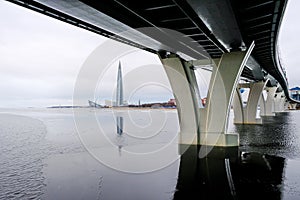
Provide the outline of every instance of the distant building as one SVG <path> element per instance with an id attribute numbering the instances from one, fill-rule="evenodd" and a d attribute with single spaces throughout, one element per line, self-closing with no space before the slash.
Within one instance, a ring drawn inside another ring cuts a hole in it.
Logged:
<path id="1" fill-rule="evenodd" d="M 121 66 L 121 62 L 119 62 L 117 77 L 117 84 L 116 99 L 115 101 L 109 100 L 105 100 L 105 105 L 109 107 L 119 107 L 128 106 L 128 105 L 127 101 L 124 100 L 123 87 L 123 80 Z"/>
<path id="2" fill-rule="evenodd" d="M 130 107 L 142 107 L 157 108 L 155 109 L 160 108 L 176 108 L 176 103 L 175 99 L 171 99 L 167 102 L 159 102 L 147 103 L 141 104 L 139 100 L 139 105 L 130 105 Z"/>
<path id="3" fill-rule="evenodd" d="M 300 87 L 295 87 L 290 89 L 289 88 L 290 95 L 292 98 L 298 101 L 300 101 Z"/>
<path id="4" fill-rule="evenodd" d="M 162 104 L 158 103 L 155 103 L 150 106 L 150 107 L 154 109 L 156 109 L 163 108 Z"/>
<path id="5" fill-rule="evenodd" d="M 89 107 L 101 108 L 104 106 L 102 106 L 99 104 L 98 104 L 95 102 L 88 100 Z"/>
<path id="6" fill-rule="evenodd" d="M 116 102 L 115 101 L 107 100 L 105 100 L 105 105 L 109 107 L 114 107 L 112 106 L 116 104 Z"/>
<path id="7" fill-rule="evenodd" d="M 109 100 L 105 100 L 105 105 L 109 107 L 118 107 L 118 105 L 117 105 L 116 101 Z M 128 106 L 128 102 L 123 100 L 123 104 L 120 106 Z"/>
<path id="8" fill-rule="evenodd" d="M 116 102 L 115 106 L 122 106 L 124 105 L 123 98 L 123 82 L 122 73 L 121 66 L 121 62 L 119 62 L 118 72 L 117 77 L 117 87 Z"/>
<path id="9" fill-rule="evenodd" d="M 168 102 L 169 105 L 173 105 L 176 106 L 176 102 L 175 98 L 171 98 Z"/>

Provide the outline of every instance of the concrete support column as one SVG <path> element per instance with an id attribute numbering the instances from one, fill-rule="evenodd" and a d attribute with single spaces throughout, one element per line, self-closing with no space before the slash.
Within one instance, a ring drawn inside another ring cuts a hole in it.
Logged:
<path id="1" fill-rule="evenodd" d="M 288 109 L 292 110 L 296 110 L 297 104 L 298 103 L 288 103 Z"/>
<path id="2" fill-rule="evenodd" d="M 228 124 L 228 120 L 230 109 L 234 94 L 236 88 L 241 74 L 244 67 L 249 57 L 254 46 L 254 42 L 247 51 L 241 52 L 232 52 L 223 54 L 217 66 L 214 67 L 211 77 L 210 83 L 209 90 L 206 102 L 206 107 L 200 109 L 201 120 L 200 125 L 200 144 L 210 146 L 239 146 L 239 139 L 238 134 L 228 134 L 227 131 Z"/>
<path id="3" fill-rule="evenodd" d="M 176 101 L 180 127 L 180 144 L 198 144 L 199 126 L 198 124 L 199 120 L 199 108 L 198 106 L 200 102 L 197 82 L 195 76 L 193 67 L 190 63 L 186 62 L 174 54 L 171 54 L 166 57 L 159 55 L 161 61 L 165 70 L 174 94 Z"/>
<path id="4" fill-rule="evenodd" d="M 233 108 L 234 106 L 234 113 L 235 117 L 234 119 L 234 123 L 239 124 L 262 124 L 262 119 L 260 118 L 256 118 L 257 114 L 257 111 L 260 98 L 262 98 L 262 93 L 264 88 L 266 84 L 266 82 L 262 81 L 258 82 L 256 82 L 245 84 L 239 84 L 238 88 L 235 94 L 235 99 L 239 99 L 241 95 L 240 94 L 239 89 L 242 88 L 250 88 L 250 92 L 248 98 L 246 107 L 238 101 L 234 101 Z"/>
<path id="5" fill-rule="evenodd" d="M 244 108 L 242 99 L 240 91 L 240 89 L 241 88 L 237 87 L 235 93 L 233 101 L 234 118 L 234 123 L 237 124 L 243 124 L 244 122 Z"/>
<path id="6" fill-rule="evenodd" d="M 287 101 L 285 101 L 284 106 L 284 110 L 288 110 L 289 108 L 289 102 Z"/>
<path id="7" fill-rule="evenodd" d="M 274 97 L 274 112 L 280 112 L 284 111 L 284 106 L 286 99 L 283 91 L 276 93 Z"/>
<path id="8" fill-rule="evenodd" d="M 266 111 L 266 100 L 264 96 L 263 91 L 259 100 L 260 112 L 260 116 L 264 116 Z"/>
<path id="9" fill-rule="evenodd" d="M 260 108 L 261 108 L 260 112 L 260 116 L 275 116 L 274 109 L 275 111 L 274 104 L 275 104 L 274 99 L 275 94 L 278 87 L 277 86 L 275 87 L 266 87 L 267 94 L 267 98 L 265 99 L 262 97 L 260 100 Z"/>

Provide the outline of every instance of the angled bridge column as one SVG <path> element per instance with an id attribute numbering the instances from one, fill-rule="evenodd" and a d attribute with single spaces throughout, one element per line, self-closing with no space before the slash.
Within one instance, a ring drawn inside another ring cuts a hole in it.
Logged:
<path id="1" fill-rule="evenodd" d="M 278 87 L 276 86 L 272 87 L 266 87 L 265 89 L 267 93 L 267 96 L 265 100 L 262 94 L 262 96 L 260 100 L 260 116 L 275 116 L 275 103 L 274 98 L 276 91 Z"/>
<path id="2" fill-rule="evenodd" d="M 171 85 L 176 102 L 180 127 L 180 139 L 179 144 L 199 144 L 198 138 L 199 132 L 199 115 L 198 106 L 200 101 L 197 82 L 196 79 L 193 66 L 189 63 L 185 61 L 180 58 L 175 54 L 171 54 L 167 56 L 161 53 L 159 56 Z"/>
<path id="3" fill-rule="evenodd" d="M 213 146 L 239 146 L 239 138 L 238 134 L 232 133 L 227 133 L 228 121 L 230 109 L 233 98 L 240 76 L 254 46 L 253 42 L 248 51 L 224 53 L 219 62 L 213 69 L 205 108 L 200 108 L 200 114 L 201 118 L 200 125 L 200 144 L 204 145 Z"/>
<path id="4" fill-rule="evenodd" d="M 280 112 L 284 111 L 285 107 L 285 103 L 286 99 L 285 95 L 283 91 L 279 92 L 276 92 L 274 98 L 274 112 Z"/>
<path id="5" fill-rule="evenodd" d="M 263 98 L 262 93 L 264 89 L 267 82 L 268 81 L 258 81 L 260 82 L 256 82 L 241 84 L 239 84 L 236 91 L 233 104 L 234 114 L 234 123 L 237 124 L 262 124 L 262 119 L 260 118 L 256 118 L 257 114 L 258 105 L 259 105 L 260 98 Z M 250 90 L 246 106 L 243 106 L 242 100 L 240 92 L 240 88 L 250 88 Z"/>
<path id="6" fill-rule="evenodd" d="M 212 74 L 205 108 L 199 108 L 200 99 L 198 95 L 198 87 L 192 64 L 183 60 L 174 54 L 166 55 L 159 53 L 160 59 L 163 65 L 169 80 L 176 100 L 180 126 L 180 144 L 198 144 L 208 146 L 220 146 L 224 147 L 229 146 L 239 146 L 239 138 L 238 134 L 232 133 L 227 133 L 228 121 L 229 114 L 232 101 L 237 84 L 243 69 L 249 57 L 254 46 L 254 42 L 247 51 L 224 53 L 216 66 L 214 66 Z"/>

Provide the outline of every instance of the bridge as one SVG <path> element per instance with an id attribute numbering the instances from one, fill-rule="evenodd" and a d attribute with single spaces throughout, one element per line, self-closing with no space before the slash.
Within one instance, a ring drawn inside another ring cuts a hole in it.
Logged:
<path id="1" fill-rule="evenodd" d="M 47 0 L 6 0 L 13 3 L 98 34 L 158 55 L 169 79 L 177 103 L 181 133 L 181 143 L 228 147 L 239 145 L 239 135 L 232 133 L 227 133 L 228 118 L 231 106 L 233 105 L 235 118 L 234 122 L 238 124 L 262 124 L 262 119 L 256 118 L 258 105 L 260 108 L 260 116 L 275 116 L 274 112 L 282 111 L 287 101 L 291 101 L 288 90 L 288 83 L 285 71 L 281 64 L 278 49 L 278 35 L 285 10 L 287 0 L 181 0 L 164 0 L 134 1 L 118 0 L 104 1 L 82 0 L 63 0 L 59 1 Z M 206 104 L 204 108 L 199 105 L 200 99 L 194 70 L 208 65 L 212 72 Z M 243 105 L 240 92 L 241 87 L 250 89 L 247 105 Z M 265 90 L 267 95 L 262 95 Z"/>

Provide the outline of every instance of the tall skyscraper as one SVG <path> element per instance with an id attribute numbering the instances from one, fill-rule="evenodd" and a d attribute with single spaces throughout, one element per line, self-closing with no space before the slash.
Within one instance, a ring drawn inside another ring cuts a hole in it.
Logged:
<path id="1" fill-rule="evenodd" d="M 117 87 L 116 102 L 116 106 L 122 106 L 124 105 L 123 96 L 123 85 L 122 74 L 121 67 L 121 63 L 119 60 L 119 64 L 117 78 Z"/>

